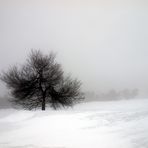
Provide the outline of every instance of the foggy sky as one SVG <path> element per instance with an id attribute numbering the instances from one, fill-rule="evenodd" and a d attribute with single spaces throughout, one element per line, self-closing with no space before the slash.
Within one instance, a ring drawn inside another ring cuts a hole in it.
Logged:
<path id="1" fill-rule="evenodd" d="M 73 77 L 76 77 L 82 81 L 84 90 L 105 91 L 113 88 L 117 90 L 128 88 L 138 88 L 142 93 L 147 94 L 148 90 L 148 4 L 147 0 L 78 0 L 4 0 L 0 0 L 0 70 L 6 70 L 10 65 L 23 63 L 30 49 L 40 49 L 47 53 L 54 50 L 57 54 L 57 60 L 62 63 L 64 68 L 67 73 L 71 73 Z M 1 83 L 1 93 L 3 93 L 4 87 Z"/>

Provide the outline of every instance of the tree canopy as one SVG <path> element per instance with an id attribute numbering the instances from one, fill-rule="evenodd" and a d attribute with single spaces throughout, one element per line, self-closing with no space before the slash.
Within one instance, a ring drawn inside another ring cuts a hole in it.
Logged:
<path id="1" fill-rule="evenodd" d="M 71 76 L 65 76 L 62 66 L 58 63 L 56 61 L 56 54 L 52 52 L 51 52 L 47 55 L 43 54 L 40 50 L 32 50 L 24 65 L 18 66 L 15 65 L 11 67 L 8 71 L 2 73 L 1 78 L 1 80 L 5 82 L 10 90 L 12 97 L 11 102 L 17 105 L 21 105 L 23 108 L 31 110 L 33 109 L 40 108 L 45 111 L 46 105 L 50 105 L 52 108 L 56 109 L 62 106 L 62 107 L 71 106 L 85 97 L 82 94 L 80 89 L 81 85 L 80 81 L 76 79 L 72 79 Z"/>

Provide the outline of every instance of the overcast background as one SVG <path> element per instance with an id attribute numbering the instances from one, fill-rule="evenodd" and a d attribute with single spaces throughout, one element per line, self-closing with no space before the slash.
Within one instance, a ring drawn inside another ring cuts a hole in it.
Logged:
<path id="1" fill-rule="evenodd" d="M 57 53 L 57 60 L 62 63 L 66 72 L 71 74 L 79 79 L 83 82 L 83 89 L 84 91 L 88 90 L 97 92 L 102 91 L 107 91 L 111 89 L 120 90 L 126 88 L 132 89 L 137 88 L 139 89 L 141 96 L 148 96 L 148 0 L 0 0 L 0 71 L 5 70 L 11 65 L 18 63 L 23 63 L 31 49 L 40 49 L 47 53 L 52 50 Z M 0 83 L 0 96 L 4 94 L 5 90 L 4 84 Z"/>

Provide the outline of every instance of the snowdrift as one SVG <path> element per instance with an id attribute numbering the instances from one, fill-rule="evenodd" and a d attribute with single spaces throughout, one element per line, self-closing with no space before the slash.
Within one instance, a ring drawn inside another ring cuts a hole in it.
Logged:
<path id="1" fill-rule="evenodd" d="M 133 100 L 112 101 L 108 102 L 96 102 L 82 103 L 77 105 L 73 108 L 65 109 L 54 111 L 49 109 L 45 112 L 39 111 L 29 111 L 10 109 L 0 109 L 0 148 L 148 148 L 148 99 L 135 99 Z"/>

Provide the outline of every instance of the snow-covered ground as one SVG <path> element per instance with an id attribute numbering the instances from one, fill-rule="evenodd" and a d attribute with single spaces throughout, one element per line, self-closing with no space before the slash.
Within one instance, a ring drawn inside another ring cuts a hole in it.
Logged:
<path id="1" fill-rule="evenodd" d="M 10 109 L 0 109 L 0 148 L 148 148 L 148 99 L 135 99 L 133 100 L 128 100 L 105 102 L 96 102 L 82 103 L 77 105 L 71 109 L 55 111 L 49 109 L 45 112 L 39 111 L 29 111 Z"/>

